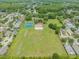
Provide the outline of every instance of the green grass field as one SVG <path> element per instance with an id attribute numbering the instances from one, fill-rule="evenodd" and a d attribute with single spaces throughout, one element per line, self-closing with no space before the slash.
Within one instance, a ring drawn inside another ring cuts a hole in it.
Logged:
<path id="1" fill-rule="evenodd" d="M 51 23 L 55 24 L 59 27 L 62 27 L 62 24 L 58 21 L 60 20 L 55 19 L 51 20 L 53 19 L 49 19 L 48 24 Z"/>
<path id="2" fill-rule="evenodd" d="M 65 56 L 66 55 L 67 55 L 65 51 L 63 46 L 62 45 L 62 44 L 59 39 L 58 35 L 56 35 L 54 31 L 48 28 L 48 24 L 52 22 L 53 24 L 53 21 L 49 20 L 51 21 L 47 21 L 49 22 L 45 25 L 44 30 L 40 31 L 37 31 L 33 29 L 29 30 L 25 29 L 24 26 L 22 26 L 18 34 L 17 35 L 17 36 L 13 42 L 13 43 L 9 49 L 8 53 L 6 54 L 9 56 L 32 56 L 30 57 L 38 56 L 36 57 L 42 56 L 40 57 L 47 56 L 52 56 L 54 52 L 55 53 L 59 53 L 57 54 Z M 58 21 L 57 24 L 60 24 Z"/>

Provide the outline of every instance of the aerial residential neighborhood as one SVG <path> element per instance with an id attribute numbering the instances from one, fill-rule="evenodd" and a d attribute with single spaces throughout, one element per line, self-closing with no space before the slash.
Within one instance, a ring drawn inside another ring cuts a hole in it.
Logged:
<path id="1" fill-rule="evenodd" d="M 12 13 L 12 14 L 8 14 L 6 15 L 6 13 L 5 13 L 6 16 L 5 17 L 3 17 L 4 16 L 4 14 L 1 14 L 1 17 L 3 17 L 3 18 L 1 18 L 1 22 L 0 22 L 0 55 L 2 55 L 6 53 L 8 48 L 8 45 L 10 45 L 16 35 L 20 27 L 22 22 L 23 22 L 24 18 L 23 18 L 24 16 L 21 14 L 20 13 Z"/>
<path id="2" fill-rule="evenodd" d="M 74 55 L 75 54 L 79 55 L 79 44 L 78 46 L 79 41 L 78 43 L 79 37 L 74 37 L 77 36 L 78 36 L 79 31 L 78 33 L 79 28 L 77 28 L 74 24 L 76 23 L 70 19 L 67 19 L 64 21 L 65 23 L 64 22 L 65 28 L 60 30 L 60 38 L 63 40 L 65 40 L 64 45 L 65 48 L 68 54 Z M 72 31 L 72 29 L 73 29 L 73 30 Z M 70 40 L 71 40 L 71 41 L 70 42 Z"/>
<path id="3" fill-rule="evenodd" d="M 0 0 L 0 59 L 79 59 L 79 1 L 77 0 L 45 0 Z"/>

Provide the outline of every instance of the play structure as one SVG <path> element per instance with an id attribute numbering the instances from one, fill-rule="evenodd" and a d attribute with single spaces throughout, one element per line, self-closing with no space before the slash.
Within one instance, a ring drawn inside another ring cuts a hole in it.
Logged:
<path id="1" fill-rule="evenodd" d="M 33 23 L 31 22 L 25 22 L 24 27 L 27 29 L 31 29 L 33 27 Z"/>
<path id="2" fill-rule="evenodd" d="M 43 30 L 43 23 L 38 23 L 36 24 L 35 25 L 35 30 Z"/>
<path id="3" fill-rule="evenodd" d="M 34 29 L 37 30 L 43 30 L 44 26 L 43 27 L 44 23 L 43 25 L 43 20 L 40 19 L 36 20 L 38 19 L 34 20 L 35 22 Z"/>

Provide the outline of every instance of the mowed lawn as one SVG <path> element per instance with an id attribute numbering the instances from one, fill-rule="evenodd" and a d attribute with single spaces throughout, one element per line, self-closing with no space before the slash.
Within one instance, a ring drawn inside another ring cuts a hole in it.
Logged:
<path id="1" fill-rule="evenodd" d="M 62 24 L 58 21 L 60 20 L 54 19 L 49 19 L 48 23 L 54 23 L 52 24 L 59 26 L 57 27 L 62 27 Z"/>
<path id="2" fill-rule="evenodd" d="M 9 49 L 7 55 L 12 56 L 25 56 L 29 57 L 29 56 L 33 57 L 38 56 L 36 57 L 42 56 L 40 57 L 47 56 L 52 56 L 54 52 L 55 53 L 58 53 L 60 55 L 64 55 L 62 56 L 67 55 L 65 51 L 63 46 L 62 45 L 62 44 L 59 39 L 58 35 L 55 34 L 54 30 L 49 29 L 48 25 L 50 22 L 54 23 L 52 21 L 48 21 L 47 25 L 45 25 L 44 29 L 41 31 L 37 31 L 33 29 L 27 30 L 28 29 L 23 27 L 25 26 L 22 26 L 13 43 Z"/>

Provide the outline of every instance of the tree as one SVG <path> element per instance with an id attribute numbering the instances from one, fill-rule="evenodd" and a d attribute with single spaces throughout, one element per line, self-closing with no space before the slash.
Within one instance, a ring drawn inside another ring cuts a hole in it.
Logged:
<path id="1" fill-rule="evenodd" d="M 79 39 L 77 39 L 77 42 L 79 42 Z"/>
<path id="2" fill-rule="evenodd" d="M 56 53 L 54 53 L 52 57 L 52 59 L 60 59 L 60 56 Z"/>
<path id="3" fill-rule="evenodd" d="M 75 28 L 71 28 L 71 29 L 74 33 L 76 29 Z"/>
<path id="4" fill-rule="evenodd" d="M 25 59 L 25 56 L 22 56 L 21 59 Z"/>
<path id="5" fill-rule="evenodd" d="M 44 17 L 44 21 L 48 21 L 48 17 Z"/>
<path id="6" fill-rule="evenodd" d="M 57 25 L 55 24 L 50 23 L 48 26 L 50 28 L 54 30 L 58 29 L 57 28 Z"/>
<path id="7" fill-rule="evenodd" d="M 54 27 L 53 26 L 53 24 L 51 23 L 47 26 L 50 28 Z"/>
<path id="8" fill-rule="evenodd" d="M 79 23 L 74 25 L 77 27 L 78 28 L 79 27 Z"/>
<path id="9" fill-rule="evenodd" d="M 72 45 L 74 41 L 73 39 L 69 39 L 68 41 L 70 45 Z"/>
<path id="10" fill-rule="evenodd" d="M 48 17 L 44 17 L 44 18 L 43 22 L 46 23 L 47 23 L 48 19 Z"/>
<path id="11" fill-rule="evenodd" d="M 40 14 L 39 12 L 38 17 L 40 18 L 44 18 L 45 15 L 44 14 Z"/>
<path id="12" fill-rule="evenodd" d="M 61 29 L 57 27 L 55 31 L 56 34 L 59 34 L 60 30 Z"/>
<path id="13" fill-rule="evenodd" d="M 26 15 L 25 17 L 26 21 L 28 21 L 32 20 L 32 16 L 30 15 Z"/>
<path id="14" fill-rule="evenodd" d="M 2 44 L 0 44 L 0 47 L 2 47 Z"/>
<path id="15" fill-rule="evenodd" d="M 65 25 L 63 25 L 62 28 L 65 29 Z"/>
<path id="16" fill-rule="evenodd" d="M 55 19 L 56 17 L 56 13 L 49 13 L 48 15 L 48 19 Z"/>
<path id="17" fill-rule="evenodd" d="M 62 39 L 60 40 L 64 43 L 66 43 L 67 40 L 66 39 Z"/>

